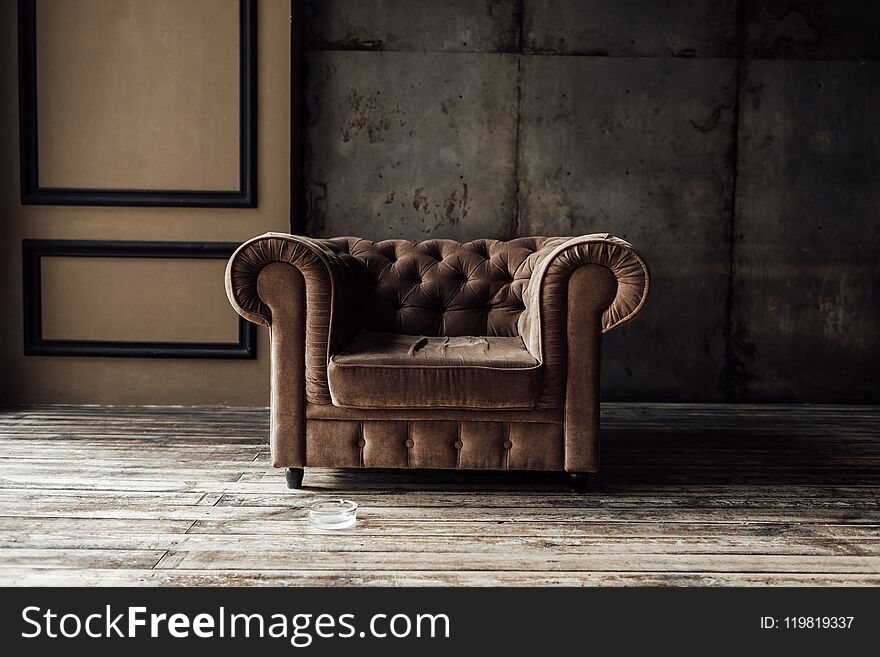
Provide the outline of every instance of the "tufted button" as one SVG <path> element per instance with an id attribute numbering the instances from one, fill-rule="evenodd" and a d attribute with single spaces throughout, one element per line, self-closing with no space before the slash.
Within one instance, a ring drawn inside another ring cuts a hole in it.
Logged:
<path id="1" fill-rule="evenodd" d="M 461 449 L 463 446 L 463 442 L 460 440 L 456 440 L 453 444 L 456 449 Z"/>
<path id="2" fill-rule="evenodd" d="M 414 445 L 414 441 L 411 439 L 407 439 L 405 442 L 406 447 L 408 448 L 412 448 Z"/>
<path id="3" fill-rule="evenodd" d="M 506 450 L 510 450 L 512 448 L 513 444 L 510 440 L 505 440 L 503 444 L 503 448 Z"/>
<path id="4" fill-rule="evenodd" d="M 365 439 L 361 438 L 357 440 L 357 445 L 360 447 L 364 447 L 366 443 Z"/>

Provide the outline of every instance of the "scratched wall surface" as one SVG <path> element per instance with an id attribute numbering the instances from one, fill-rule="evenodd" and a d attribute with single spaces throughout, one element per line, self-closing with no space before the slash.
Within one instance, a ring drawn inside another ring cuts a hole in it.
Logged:
<path id="1" fill-rule="evenodd" d="M 756 397 L 798 399 L 806 387 L 815 398 L 840 398 L 849 401 L 877 400 L 880 294 L 880 133 L 875 126 L 880 105 L 880 65 L 853 62 L 751 61 L 745 69 L 740 138 L 740 170 L 738 182 L 733 344 L 739 387 Z"/>
<path id="2" fill-rule="evenodd" d="M 324 52 L 307 53 L 306 105 L 309 117 L 306 143 L 308 216 L 308 232 L 325 235 L 353 234 L 370 239 L 398 238 L 417 239 L 440 236 L 463 240 L 490 235 L 509 234 L 511 221 L 516 215 L 516 59 L 511 55 L 485 55 L 472 53 Z"/>
<path id="3" fill-rule="evenodd" d="M 298 230 L 315 235 L 352 234 L 374 239 L 450 237 L 456 239 L 609 231 L 633 242 L 653 266 L 653 296 L 638 321 L 606 337 L 603 359 L 603 394 L 606 399 L 682 401 L 744 400 L 880 402 L 875 362 L 880 332 L 880 228 L 879 123 L 874 119 L 880 106 L 880 3 L 841 1 L 703 0 L 305 0 L 305 53 L 304 214 Z"/>

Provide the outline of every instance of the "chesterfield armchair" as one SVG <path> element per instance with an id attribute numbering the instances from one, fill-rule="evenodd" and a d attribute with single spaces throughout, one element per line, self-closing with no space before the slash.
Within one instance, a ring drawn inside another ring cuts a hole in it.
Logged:
<path id="1" fill-rule="evenodd" d="M 233 308 L 247 320 L 269 328 L 271 349 L 271 453 L 273 465 L 285 468 L 288 487 L 301 486 L 304 467 L 472 469 L 568 471 L 577 490 L 585 487 L 587 474 L 596 472 L 599 464 L 599 387 L 601 335 L 633 319 L 643 307 L 650 287 L 646 261 L 626 242 L 608 234 L 457 242 L 440 238 L 419 243 L 400 240 L 374 242 L 352 237 L 318 239 L 270 232 L 243 243 L 231 257 L 226 270 L 226 290 Z"/>

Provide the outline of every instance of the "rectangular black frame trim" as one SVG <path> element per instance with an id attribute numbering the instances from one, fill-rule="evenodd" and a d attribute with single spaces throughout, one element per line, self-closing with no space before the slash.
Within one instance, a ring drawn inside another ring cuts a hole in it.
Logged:
<path id="1" fill-rule="evenodd" d="M 187 358 L 256 359 L 256 327 L 242 317 L 238 318 L 238 341 L 234 343 L 111 341 L 87 340 L 45 340 L 42 336 L 41 257 L 49 256 L 140 258 L 201 258 L 228 259 L 239 245 L 233 243 L 59 240 L 35 240 L 27 239 L 22 241 L 24 325 L 24 354 L 30 356 L 101 356 L 124 357 Z"/>
<path id="2" fill-rule="evenodd" d="M 37 85 L 36 18 L 36 0 L 19 0 L 19 40 L 18 44 L 21 184 L 21 204 L 174 207 L 211 207 L 250 208 L 257 207 L 257 0 L 240 0 L 240 113 L 239 137 L 240 143 L 240 189 L 235 191 L 147 190 L 134 189 L 123 190 L 60 188 L 40 187 L 39 179 L 37 119 L 38 113 Z"/>
<path id="3" fill-rule="evenodd" d="M 305 219 L 307 208 L 304 191 L 304 161 L 303 134 L 305 122 L 303 91 L 303 19 L 304 15 L 303 4 L 300 0 L 291 0 L 291 11 L 290 46 L 291 50 L 290 73 L 290 180 L 291 197 L 290 202 L 290 233 L 295 234 L 304 234 L 306 223 Z"/>

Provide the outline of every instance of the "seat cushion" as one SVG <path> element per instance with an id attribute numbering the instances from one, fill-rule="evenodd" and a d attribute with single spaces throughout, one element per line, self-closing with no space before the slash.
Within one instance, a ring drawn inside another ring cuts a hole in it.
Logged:
<path id="1" fill-rule="evenodd" d="M 329 388 L 334 405 L 357 408 L 451 408 L 474 409 L 532 409 L 539 400 L 543 383 L 541 365 L 526 349 L 520 337 L 426 337 L 364 331 L 360 333 L 346 349 L 331 358 L 328 369 Z"/>

